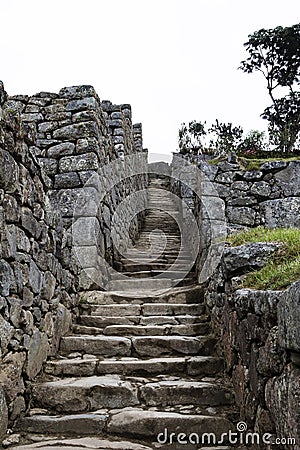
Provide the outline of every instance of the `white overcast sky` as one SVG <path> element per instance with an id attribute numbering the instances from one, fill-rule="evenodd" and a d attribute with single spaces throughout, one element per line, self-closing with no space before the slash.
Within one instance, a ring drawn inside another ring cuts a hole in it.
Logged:
<path id="1" fill-rule="evenodd" d="M 266 128 L 266 123 L 259 117 L 264 108 L 270 104 L 266 91 L 264 79 L 258 75 L 245 74 L 237 69 L 241 60 L 246 57 L 243 45 L 248 35 L 261 28 L 273 28 L 279 25 L 288 26 L 300 22 L 300 0 L 80 0 L 2 0 L 0 14 L 0 76 L 9 94 L 32 94 L 42 91 L 58 92 L 62 87 L 79 84 L 93 84 L 102 100 L 108 99 L 116 103 L 131 103 L 133 110 L 133 121 L 143 123 L 144 137 L 144 146 L 154 153 L 170 153 L 176 150 L 178 129 L 181 123 L 196 119 L 210 123 L 217 119 L 243 126 L 245 130 Z"/>

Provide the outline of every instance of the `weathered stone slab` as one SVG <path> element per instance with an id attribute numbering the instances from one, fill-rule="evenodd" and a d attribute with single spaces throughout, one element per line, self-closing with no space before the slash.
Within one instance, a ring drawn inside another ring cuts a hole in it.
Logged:
<path id="1" fill-rule="evenodd" d="M 24 431 L 28 433 L 44 433 L 48 435 L 62 434 L 67 435 L 71 434 L 74 435 L 95 435 L 102 434 L 107 421 L 107 415 L 101 414 L 86 413 L 86 414 L 56 416 L 38 415 L 21 419 L 17 423 L 16 429 Z"/>
<path id="2" fill-rule="evenodd" d="M 13 284 L 14 280 L 14 276 L 13 271 L 9 264 L 4 260 L 0 260 L 0 294 L 6 297 L 9 295 L 11 286 Z"/>
<path id="3" fill-rule="evenodd" d="M 30 340 L 28 352 L 26 367 L 25 371 L 29 379 L 32 380 L 40 371 L 44 362 L 46 361 L 48 354 L 49 347 L 47 335 L 37 330 L 33 334 Z"/>
<path id="4" fill-rule="evenodd" d="M 59 166 L 59 170 L 61 173 L 68 172 L 84 171 L 91 170 L 97 170 L 99 166 L 98 156 L 94 153 L 85 153 L 87 154 L 82 154 L 74 156 L 67 156 L 60 159 Z"/>
<path id="5" fill-rule="evenodd" d="M 261 212 L 264 222 L 265 226 L 269 228 L 284 227 L 293 227 L 300 228 L 300 198 L 296 197 L 289 197 L 289 198 L 270 200 L 261 203 L 260 208 Z"/>
<path id="6" fill-rule="evenodd" d="M 110 374 L 114 373 L 126 375 L 143 374 L 153 374 L 174 373 L 183 372 L 186 366 L 186 359 L 182 357 L 173 358 L 155 358 L 143 360 L 141 359 L 107 360 L 99 361 L 97 365 L 97 374 Z"/>
<path id="7" fill-rule="evenodd" d="M 190 415 L 186 415 L 174 413 L 151 411 L 144 411 L 140 409 L 133 409 L 115 414 L 108 425 L 108 429 L 109 433 L 116 433 L 124 435 L 142 436 L 149 437 L 156 437 L 167 428 L 169 434 L 173 433 L 177 434 L 183 431 L 188 434 L 192 433 L 197 433 L 200 435 L 204 433 L 216 433 L 216 436 L 220 436 L 223 432 L 226 433 L 234 426 L 229 421 L 222 417 L 214 416 Z M 165 436 L 161 436 L 162 441 Z"/>
<path id="8" fill-rule="evenodd" d="M 63 143 L 50 147 L 47 152 L 49 158 L 56 158 L 64 156 L 72 155 L 74 152 L 75 148 L 75 144 L 70 142 L 63 142 Z"/>
<path id="9" fill-rule="evenodd" d="M 113 304 L 115 305 L 99 305 L 96 310 L 95 309 L 92 313 L 93 316 L 132 316 L 139 315 L 142 308 L 138 305 L 119 305 Z"/>
<path id="10" fill-rule="evenodd" d="M 228 207 L 226 211 L 228 219 L 230 223 L 242 225 L 247 226 L 253 226 L 255 222 L 256 217 L 256 213 L 252 208 L 248 207 L 244 206 L 246 207 Z"/>
<path id="11" fill-rule="evenodd" d="M 5 395 L 3 388 L 0 385 L 0 440 L 3 439 L 6 434 L 7 429 L 8 425 L 8 410 L 6 402 Z"/>
<path id="12" fill-rule="evenodd" d="M 300 320 L 300 282 L 296 282 L 290 287 L 278 304 L 278 337 L 280 346 L 288 350 L 292 350 L 300 353 L 300 326 L 299 328 Z"/>
<path id="13" fill-rule="evenodd" d="M 222 371 L 224 367 L 224 362 L 222 358 L 207 356 L 195 356 L 187 359 L 187 373 L 192 376 L 197 375 L 214 375 Z"/>
<path id="14" fill-rule="evenodd" d="M 269 257 L 279 248 L 279 244 L 259 242 L 260 243 L 253 243 L 229 248 L 225 249 L 223 259 L 226 271 L 229 277 L 244 273 L 253 270 L 257 270 L 265 266 L 267 262 Z"/>
<path id="15" fill-rule="evenodd" d="M 71 378 L 63 379 L 58 381 L 42 383 L 35 383 L 32 388 L 32 404 L 36 406 L 46 408 L 58 412 L 81 412 L 95 410 L 105 407 L 112 408 L 121 408 L 138 404 L 137 392 L 129 382 L 121 381 L 120 377 L 116 375 L 98 376 L 79 378 Z"/>
<path id="16" fill-rule="evenodd" d="M 179 381 L 162 381 L 154 383 L 148 383 L 144 386 L 140 388 L 141 395 L 143 399 L 148 406 L 163 406 L 180 404 L 181 405 L 202 405 L 217 406 L 229 404 L 233 403 L 233 396 L 229 390 L 216 384 L 191 381 Z"/>
<path id="17" fill-rule="evenodd" d="M 91 437 L 93 438 L 63 439 L 55 439 L 55 440 L 47 438 L 41 440 L 41 442 L 25 445 L 14 447 L 10 450 L 29 450 L 34 449 L 43 450 L 47 450 L 51 449 L 56 450 L 121 450 L 153 450 L 150 447 L 139 444 L 121 440 L 116 440 L 100 439 Z M 89 430 L 90 422 L 87 428 Z M 90 433 L 93 434 L 99 434 L 97 433 Z"/>
<path id="18" fill-rule="evenodd" d="M 92 137 L 99 137 L 99 131 L 95 122 L 80 122 L 82 123 L 77 123 L 70 125 L 65 126 L 54 131 L 53 136 L 54 139 L 74 140 L 79 138 L 83 138 L 87 136 Z"/>
<path id="19" fill-rule="evenodd" d="M 131 343 L 130 339 L 111 336 L 112 337 L 102 336 L 68 336 L 61 339 L 61 351 L 64 353 L 79 352 L 100 355 L 113 356 L 117 355 L 124 356 L 129 356 L 131 352 Z"/>
<path id="20" fill-rule="evenodd" d="M 21 352 L 17 353 L 9 353 L 2 359 L 0 369 L 0 384 L 4 390 L 8 403 L 12 402 L 17 396 L 19 394 L 24 392 L 25 388 L 22 376 L 23 368 L 26 357 L 25 352 Z"/>
<path id="21" fill-rule="evenodd" d="M 168 354 L 186 354 L 184 355 L 208 354 L 213 346 L 213 342 L 208 338 L 200 338 L 180 336 L 151 336 L 147 337 L 136 337 L 132 338 L 133 348 L 139 356 L 145 356 L 156 357 Z"/>
<path id="22" fill-rule="evenodd" d="M 47 373 L 56 376 L 71 376 L 76 377 L 85 376 L 83 377 L 95 375 L 98 360 L 95 358 L 93 359 L 66 359 L 55 361 L 48 361 L 45 367 L 45 373 Z"/>
<path id="23" fill-rule="evenodd" d="M 89 187 L 84 188 L 64 189 L 65 190 L 50 191 L 49 194 L 51 204 L 55 205 L 57 211 L 64 217 L 96 217 L 99 205 L 99 197 L 95 188 Z"/>
<path id="24" fill-rule="evenodd" d="M 199 304 L 180 304 L 160 303 L 162 304 L 156 303 L 155 304 L 149 303 L 144 303 L 142 309 L 144 316 L 152 316 L 180 315 L 188 314 L 193 315 L 201 315 L 203 312 L 203 306 Z"/>

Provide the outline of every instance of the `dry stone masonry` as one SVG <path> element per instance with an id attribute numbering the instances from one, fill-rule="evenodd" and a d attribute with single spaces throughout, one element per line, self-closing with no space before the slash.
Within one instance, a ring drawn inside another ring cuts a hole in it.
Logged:
<path id="1" fill-rule="evenodd" d="M 186 450 L 232 450 L 227 439 L 217 447 L 195 442 L 204 433 L 212 433 L 216 440 L 222 433 L 235 432 L 237 422 L 242 419 L 252 431 L 273 436 L 298 438 L 296 445 L 266 446 L 260 444 L 249 448 L 259 449 L 298 450 L 300 442 L 299 403 L 300 381 L 299 282 L 280 292 L 240 289 L 239 278 L 247 271 L 262 267 L 277 248 L 278 244 L 257 243 L 233 248 L 226 247 L 226 233 L 249 227 L 300 227 L 300 162 L 270 161 L 254 171 L 243 171 L 233 158 L 214 165 L 201 160 L 175 157 L 171 167 L 163 163 L 148 166 L 143 144 L 141 124 L 132 124 L 130 105 L 101 101 L 92 86 L 64 87 L 58 94 L 42 92 L 33 96 L 8 96 L 0 82 L 0 439 L 13 450 L 38 449 L 69 449 Z M 194 442 L 181 443 L 183 433 L 194 436 Z M 8 427 L 14 428 L 12 436 L 7 434 Z"/>
<path id="2" fill-rule="evenodd" d="M 285 438 L 292 437 L 296 438 L 296 445 L 287 443 L 278 448 L 299 449 L 300 425 L 299 414 L 300 396 L 300 343 L 299 326 L 300 300 L 299 296 L 300 288 L 298 281 L 284 291 L 257 291 L 249 289 L 239 289 L 241 276 L 250 271 L 262 268 L 268 259 L 278 247 L 277 243 L 255 243 L 231 248 L 223 248 L 217 259 L 218 263 L 209 281 L 205 283 L 205 291 L 204 298 L 212 319 L 212 329 L 217 340 L 220 354 L 225 358 L 225 370 L 232 380 L 236 401 L 240 409 L 240 419 L 245 421 L 250 428 L 261 434 L 270 433 Z M 300 161 L 277 161 L 264 163 L 257 171 L 242 171 L 238 164 L 224 161 L 215 166 L 202 160 L 192 162 L 200 171 L 195 172 L 200 178 L 201 193 L 200 202 L 194 191 L 197 182 L 192 184 L 193 189 L 188 189 L 185 183 L 178 182 L 178 173 L 186 166 L 176 154 L 173 161 L 173 172 L 177 174 L 177 181 L 173 183 L 173 190 L 190 204 L 197 218 L 201 232 L 201 255 L 196 264 L 199 273 L 202 269 L 203 264 L 207 259 L 207 249 L 216 245 L 212 232 L 214 220 L 218 218 L 222 209 L 227 221 L 220 222 L 219 237 L 226 241 L 226 227 L 228 233 L 254 226 L 263 225 L 270 228 L 281 227 L 300 227 L 299 217 L 300 193 L 299 189 L 300 171 Z M 210 211 L 206 210 L 207 198 L 212 198 Z"/>
<path id="3" fill-rule="evenodd" d="M 38 374 L 47 358 L 57 353 L 61 337 L 69 331 L 73 317 L 78 314 L 79 291 L 96 284 L 86 275 L 91 264 L 88 225 L 94 219 L 92 232 L 97 231 L 96 243 L 97 251 L 112 264 L 117 252 L 113 244 L 110 229 L 115 208 L 125 196 L 147 186 L 146 168 L 146 158 L 142 152 L 142 136 L 141 125 L 132 126 L 130 105 L 114 105 L 109 102 L 101 102 L 91 85 L 65 88 L 57 94 L 43 92 L 33 96 L 20 96 L 8 97 L 1 82 L 0 87 L 0 328 L 1 354 L 0 379 L 0 435 L 4 435 L 8 426 L 28 408 L 27 382 Z M 83 270 L 73 252 L 72 241 L 74 234 L 71 227 L 76 203 L 80 200 L 79 209 L 85 210 L 87 197 L 96 190 L 93 186 L 84 186 L 94 174 L 101 174 L 103 183 L 115 177 L 115 184 L 106 191 L 96 219 L 89 218 L 87 213 L 80 228 L 82 217 L 78 217 L 77 233 L 83 234 L 83 248 L 87 269 Z M 123 217 L 124 222 L 131 220 L 127 238 L 116 230 L 114 238 L 122 240 L 123 246 L 139 233 L 140 217 L 135 215 L 136 204 L 129 202 Z M 136 176 L 129 166 L 110 164 L 108 173 L 102 168 L 110 163 L 122 160 L 122 155 L 132 155 L 141 175 Z M 123 175 L 129 171 L 133 175 L 123 182 Z M 106 278 L 105 268 L 98 273 Z M 146 195 L 141 201 L 145 209 Z"/>

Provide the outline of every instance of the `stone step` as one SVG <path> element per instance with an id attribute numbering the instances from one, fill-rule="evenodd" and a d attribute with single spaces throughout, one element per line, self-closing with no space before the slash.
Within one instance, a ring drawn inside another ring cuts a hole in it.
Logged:
<path id="1" fill-rule="evenodd" d="M 164 380 L 152 382 L 144 378 L 135 378 L 128 380 L 123 380 L 115 374 L 84 377 L 76 378 L 65 378 L 54 381 L 33 384 L 31 391 L 31 406 L 38 408 L 43 408 L 56 413 L 75 413 L 93 411 L 101 408 L 116 409 L 142 404 L 149 407 L 154 406 L 164 407 L 178 405 L 209 406 L 218 406 L 229 405 L 233 403 L 233 395 L 228 389 L 215 383 L 181 379 L 182 380 Z"/>
<path id="2" fill-rule="evenodd" d="M 39 408 L 44 408 L 52 412 L 58 413 L 83 412 L 97 410 L 101 408 L 121 408 L 139 404 L 139 400 L 137 394 L 137 390 L 131 383 L 124 381 L 117 375 L 105 375 L 103 376 L 98 376 L 75 378 L 64 378 L 57 381 L 53 381 L 41 383 L 33 383 L 31 391 L 31 406 Z"/>
<path id="3" fill-rule="evenodd" d="M 107 290 L 112 290 L 135 291 L 140 290 L 169 288 L 177 286 L 186 286 L 194 284 L 195 280 L 194 278 L 176 279 L 160 278 L 128 279 L 124 280 L 112 280 L 108 282 L 106 286 Z"/>
<path id="4" fill-rule="evenodd" d="M 73 333 L 77 335 L 95 335 L 118 336 L 143 336 L 154 335 L 165 336 L 169 335 L 190 336 L 206 335 L 210 332 L 210 327 L 208 323 L 203 322 L 187 325 L 164 325 L 159 326 L 143 325 L 113 325 L 102 328 L 91 326 L 76 325 L 72 327 Z"/>
<path id="5" fill-rule="evenodd" d="M 145 291 L 137 290 L 136 292 L 116 291 L 112 292 L 104 291 L 89 291 L 81 293 L 81 297 L 80 301 L 81 305 L 89 308 L 94 305 L 107 305 L 130 304 L 156 303 L 172 303 L 176 304 L 181 303 L 203 303 L 204 293 L 204 287 L 196 285 L 193 286 L 179 287 L 164 290 L 151 290 Z"/>
<path id="6" fill-rule="evenodd" d="M 81 420 L 80 418 L 75 421 L 73 426 L 74 430 L 70 432 L 56 431 L 55 430 L 60 428 L 56 426 L 56 422 L 60 418 L 55 416 L 37 416 L 25 419 L 22 424 L 24 428 L 22 430 L 32 433 L 37 433 L 33 439 L 34 443 L 30 444 L 23 444 L 20 446 L 15 447 L 10 447 L 10 450 L 30 450 L 34 449 L 43 450 L 124 450 L 151 450 L 153 448 L 139 443 L 125 441 L 121 439 L 117 440 L 113 438 L 101 438 L 93 437 L 103 433 L 96 432 L 91 433 L 91 437 L 65 438 L 49 437 L 49 436 L 58 434 L 71 435 L 83 435 L 90 434 L 85 432 L 84 431 L 89 419 Z M 40 435 L 40 429 L 46 429 L 45 435 Z M 71 416 L 66 416 L 67 420 Z"/>
<path id="7" fill-rule="evenodd" d="M 131 338 L 99 335 L 95 336 L 87 335 L 78 335 L 74 336 L 67 336 L 62 338 L 60 346 L 61 353 L 67 355 L 76 352 L 83 354 L 87 354 L 109 356 L 135 356 L 136 353 L 139 357 L 157 357 L 167 355 L 203 355 L 207 356 L 213 354 L 215 341 L 211 336 L 201 336 L 197 337 L 183 336 L 137 336 Z"/>
<path id="8" fill-rule="evenodd" d="M 84 326 L 74 326 L 72 331 L 76 334 L 102 335 L 113 336 L 149 336 L 153 335 L 160 336 L 168 335 L 191 336 L 204 335 L 209 333 L 210 329 L 209 323 L 197 323 L 186 325 L 110 325 L 103 328 Z"/>
<path id="9" fill-rule="evenodd" d="M 173 436 L 173 442 L 180 433 L 185 433 L 188 435 L 195 433 L 201 437 L 203 433 L 214 433 L 218 440 L 223 433 L 228 433 L 229 430 L 234 428 L 230 421 L 223 417 L 217 416 L 192 415 L 167 412 L 143 410 L 138 408 L 130 408 L 113 415 L 108 425 L 108 432 L 119 435 L 148 438 L 161 439 L 157 441 L 163 443 L 165 439 L 169 440 L 171 433 L 175 433 Z M 170 449 L 176 448 L 171 446 Z"/>
<path id="10" fill-rule="evenodd" d="M 145 272 L 149 271 L 156 272 L 160 272 L 166 270 L 170 265 L 171 264 L 161 262 L 161 263 L 152 262 L 144 263 L 133 263 L 125 262 L 119 267 L 122 267 L 123 272 L 128 274 L 128 273 L 140 271 Z M 189 268 L 192 262 L 193 261 L 187 260 L 186 263 L 179 263 L 181 264 L 176 263 L 176 270 L 180 271 L 184 271 L 188 266 Z"/>
<path id="11" fill-rule="evenodd" d="M 185 405 L 189 405 L 193 404 L 195 406 L 202 405 L 206 405 L 211 407 L 216 406 L 228 405 L 233 403 L 233 393 L 226 388 L 213 383 L 194 381 L 176 380 L 174 381 L 160 381 L 151 383 L 147 383 L 139 389 L 140 393 L 140 397 L 147 406 L 156 406 Z"/>
<path id="12" fill-rule="evenodd" d="M 166 355 L 206 355 L 204 356 L 212 355 L 214 350 L 215 341 L 211 336 L 199 337 L 175 336 L 149 336 L 145 337 L 135 337 L 131 338 L 133 349 L 133 353 L 141 357 L 158 357 Z"/>
<path id="13" fill-rule="evenodd" d="M 60 344 L 60 351 L 64 354 L 69 354 L 73 352 L 79 352 L 85 354 L 91 354 L 109 356 L 131 356 L 132 347 L 132 343 L 130 339 L 122 337 L 108 336 L 84 336 L 66 336 L 61 339 Z"/>
<path id="14" fill-rule="evenodd" d="M 191 273 L 191 272 L 187 266 L 187 270 L 173 270 L 175 271 L 167 270 L 156 270 L 149 268 L 151 269 L 143 271 L 141 270 L 134 272 L 128 272 L 124 271 L 117 273 L 113 274 L 111 277 L 112 280 L 122 280 L 122 277 L 125 276 L 129 278 L 148 278 L 155 277 L 166 278 L 183 279 L 187 277 L 193 277 L 195 273 Z"/>
<path id="15" fill-rule="evenodd" d="M 80 358 L 72 359 L 63 359 L 48 361 L 45 366 L 45 373 L 55 376 L 71 376 L 73 377 L 112 374 L 127 375 L 135 375 L 146 376 L 159 374 L 167 374 L 172 375 L 179 374 L 187 376 L 214 376 L 223 371 L 224 363 L 222 358 L 209 356 L 179 357 L 172 357 L 144 359 L 133 358 L 105 359 L 97 358 L 97 356 L 92 356 L 87 359 Z"/>
<path id="16" fill-rule="evenodd" d="M 190 259 L 191 257 L 191 252 L 187 250 L 181 250 L 179 253 L 178 249 L 170 249 L 166 252 L 163 252 L 163 257 L 166 258 L 177 258 L 178 256 L 181 258 Z M 137 252 L 133 249 L 127 251 L 123 257 L 125 259 L 129 259 L 133 258 L 134 261 L 137 257 L 138 257 Z M 145 255 L 145 257 L 147 256 L 148 258 L 153 256 L 151 255 Z M 161 254 L 156 255 L 160 257 Z"/>
<path id="17" fill-rule="evenodd" d="M 136 316 L 106 316 L 86 315 L 84 314 L 79 317 L 79 324 L 86 327 L 94 327 L 102 329 L 108 326 L 115 325 L 187 325 L 191 324 L 207 322 L 210 318 L 204 314 L 205 310 L 205 306 L 203 304 L 200 310 L 202 312 L 201 316 L 193 315 L 168 315 L 164 316 L 160 315 L 150 316 L 144 316 L 140 315 Z M 77 328 L 79 330 L 78 325 L 74 325 L 73 330 Z"/>
<path id="18" fill-rule="evenodd" d="M 105 413 L 86 413 L 82 414 L 62 415 L 57 416 L 41 415 L 39 414 L 22 418 L 18 420 L 15 430 L 30 433 L 52 434 L 77 435 L 81 435 L 83 436 L 88 435 L 93 436 L 102 435 L 107 424 L 108 420 L 108 415 Z M 27 447 L 22 445 L 22 449 Z"/>
<path id="19" fill-rule="evenodd" d="M 175 316 L 190 315 L 199 316 L 203 314 L 204 310 L 204 306 L 201 304 L 186 304 L 174 303 L 176 304 L 168 303 L 144 303 L 142 304 L 137 304 L 131 305 L 127 304 L 109 305 L 99 305 L 91 311 L 91 316 L 99 316 L 103 317 L 118 316 L 167 316 Z"/>

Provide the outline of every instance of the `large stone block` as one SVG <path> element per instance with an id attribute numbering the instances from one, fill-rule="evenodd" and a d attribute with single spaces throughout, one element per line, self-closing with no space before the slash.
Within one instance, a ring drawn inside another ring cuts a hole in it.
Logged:
<path id="1" fill-rule="evenodd" d="M 63 336 L 68 333 L 71 327 L 72 320 L 72 316 L 69 310 L 63 305 L 59 303 L 56 315 L 53 330 L 53 336 L 51 346 L 51 355 L 55 354 L 59 347 L 60 341 Z"/>
<path id="2" fill-rule="evenodd" d="M 19 172 L 18 166 L 12 156 L 7 151 L 0 149 L 0 188 L 4 189 L 7 193 L 11 193 L 15 192 L 18 186 Z"/>
<path id="3" fill-rule="evenodd" d="M 294 161 L 289 164 L 287 168 L 276 173 L 274 177 L 276 181 L 276 185 L 285 196 L 300 196 L 300 161 Z"/>
<path id="4" fill-rule="evenodd" d="M 99 204 L 99 196 L 95 188 L 89 187 L 79 188 L 69 189 L 54 191 L 50 191 L 49 194 L 51 204 L 56 211 L 63 217 L 96 217 L 97 215 Z"/>
<path id="5" fill-rule="evenodd" d="M 264 221 L 266 227 L 270 228 L 283 227 L 293 227 L 300 228 L 300 198 L 295 197 L 291 197 L 282 199 L 270 200 L 261 203 L 260 208 L 262 217 Z"/>
<path id="6" fill-rule="evenodd" d="M 70 142 L 65 142 L 57 145 L 55 145 L 53 146 L 48 149 L 48 157 L 51 158 L 56 158 L 64 156 L 72 155 L 74 152 L 75 146 L 76 145 Z"/>
<path id="7" fill-rule="evenodd" d="M 228 276 L 234 276 L 238 274 L 242 274 L 248 272 L 252 270 L 257 270 L 263 267 L 267 263 L 268 259 L 279 247 L 279 245 L 274 243 L 261 243 L 253 243 L 229 248 L 225 249 L 224 254 L 224 263 L 226 271 Z"/>
<path id="8" fill-rule="evenodd" d="M 34 293 L 38 294 L 41 290 L 43 282 L 43 275 L 33 260 L 30 261 L 29 276 L 29 284 L 31 287 Z"/>
<path id="9" fill-rule="evenodd" d="M 75 140 L 81 138 L 90 137 L 94 137 L 99 138 L 99 130 L 97 126 L 97 123 L 93 122 L 80 122 L 82 123 L 77 123 L 65 126 L 53 132 L 53 139 L 71 140 Z"/>
<path id="10" fill-rule="evenodd" d="M 290 364 L 280 376 L 272 378 L 267 382 L 265 392 L 265 399 L 267 407 L 276 425 L 276 429 L 277 435 L 282 437 L 299 438 L 300 432 L 299 400 L 300 384 L 300 369 Z"/>
<path id="11" fill-rule="evenodd" d="M 74 86 L 66 87 L 62 88 L 59 92 L 59 96 L 65 98 L 79 99 L 87 97 L 93 97 L 98 95 L 92 85 L 79 85 L 78 86 Z"/>
<path id="12" fill-rule="evenodd" d="M 0 442 L 5 435 L 7 430 L 8 424 L 8 410 L 5 397 L 4 391 L 2 387 L 0 385 Z"/>
<path id="13" fill-rule="evenodd" d="M 75 223 L 73 224 L 72 229 L 73 244 L 77 246 L 88 246 L 95 245 L 98 241 L 100 231 L 100 227 L 99 222 L 96 217 L 82 217 L 77 219 Z"/>
<path id="14" fill-rule="evenodd" d="M 7 349 L 8 345 L 13 337 L 14 333 L 14 330 L 10 323 L 8 322 L 0 315 L 0 347 L 1 351 L 3 354 L 7 353 Z"/>
<path id="15" fill-rule="evenodd" d="M 278 305 L 278 316 L 279 338 L 279 342 L 280 346 L 286 349 L 295 351 L 300 353 L 300 326 L 299 328 L 300 320 L 300 282 L 295 282 L 289 289 L 285 294 L 285 295 L 280 301 Z"/>
<path id="16" fill-rule="evenodd" d="M 61 173 L 68 172 L 84 171 L 91 170 L 97 170 L 99 166 L 99 162 L 96 153 L 85 153 L 87 154 L 82 154 L 74 156 L 67 157 L 61 158 L 59 165 L 59 170 Z"/>
<path id="17" fill-rule="evenodd" d="M 55 175 L 54 184 L 54 189 L 65 189 L 79 187 L 82 185 L 79 175 L 75 172 L 66 172 L 68 173 L 64 173 Z"/>
<path id="18" fill-rule="evenodd" d="M 91 109 L 96 109 L 97 107 L 97 102 L 95 97 L 86 97 L 84 98 L 75 100 L 71 100 L 67 105 L 66 107 L 67 111 L 81 111 Z"/>
<path id="19" fill-rule="evenodd" d="M 41 333 L 40 331 L 36 330 L 33 334 L 30 340 L 28 352 L 28 356 L 25 371 L 29 379 L 33 379 L 40 371 L 44 362 L 46 361 L 48 353 L 48 348 L 49 348 L 47 336 L 45 333 Z"/>
<path id="20" fill-rule="evenodd" d="M 26 356 L 26 352 L 20 352 L 18 353 L 10 353 L 6 355 L 3 359 L 1 363 L 0 370 L 0 385 L 3 387 L 8 403 L 11 403 L 16 398 L 18 394 L 23 393 L 25 389 L 22 376 L 23 368 L 25 362 Z"/>
<path id="21" fill-rule="evenodd" d="M 228 207 L 226 210 L 226 214 L 229 222 L 235 224 L 237 224 L 247 226 L 253 226 L 255 222 L 256 217 L 256 213 L 252 208 L 246 207 Z"/>
<path id="22" fill-rule="evenodd" d="M 0 260 L 0 294 L 4 296 L 4 297 L 8 296 L 10 292 L 10 288 L 12 285 L 14 281 L 14 276 L 13 271 L 9 264 L 5 261 L 4 260 Z"/>

